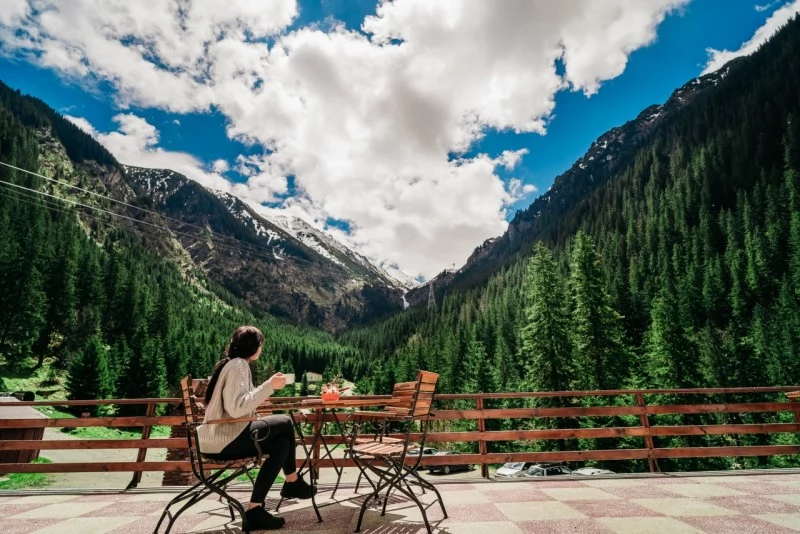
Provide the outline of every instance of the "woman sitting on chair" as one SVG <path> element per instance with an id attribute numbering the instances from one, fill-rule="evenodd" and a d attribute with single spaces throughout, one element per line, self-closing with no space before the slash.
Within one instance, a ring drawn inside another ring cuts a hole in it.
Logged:
<path id="1" fill-rule="evenodd" d="M 259 441 L 262 452 L 268 456 L 262 465 L 255 481 L 251 498 L 246 513 L 249 530 L 264 530 L 281 528 L 285 522 L 284 518 L 271 515 L 266 511 L 263 503 L 282 466 L 286 481 L 281 491 L 283 498 L 310 499 L 316 490 L 296 474 L 296 450 L 294 429 L 291 417 L 284 415 L 270 415 L 253 421 L 207 424 L 198 426 L 199 445 L 203 453 L 229 458 L 246 458 L 257 454 L 255 440 Z M 235 330 L 226 351 L 226 357 L 216 365 L 205 394 L 206 409 L 204 422 L 223 419 L 255 418 L 256 408 L 275 391 L 285 387 L 286 379 L 282 373 L 277 373 L 257 387 L 253 386 L 249 363 L 258 359 L 261 353 L 264 336 L 255 326 L 241 326 Z"/>

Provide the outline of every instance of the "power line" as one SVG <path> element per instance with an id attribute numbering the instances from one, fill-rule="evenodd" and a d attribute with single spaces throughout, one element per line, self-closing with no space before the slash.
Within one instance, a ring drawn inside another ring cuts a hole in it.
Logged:
<path id="1" fill-rule="evenodd" d="M 183 225 L 188 226 L 209 234 L 209 240 L 214 243 L 224 246 L 231 246 L 214 240 L 214 236 L 233 241 L 250 249 L 240 248 L 241 251 L 253 254 L 258 255 L 257 250 L 263 251 L 269 254 L 275 254 L 272 250 L 255 244 L 246 242 L 234 237 L 222 235 L 211 230 L 191 223 L 167 216 L 158 212 L 130 204 L 96 192 L 88 190 L 58 179 L 48 177 L 41 174 L 0 161 L 0 165 L 52 182 L 107 200 L 114 203 Z M 114 212 L 103 210 L 90 206 L 76 203 L 89 209 L 96 209 L 112 215 L 119 215 Z M 161 227 L 180 235 L 192 235 L 175 231 L 166 226 Z M 293 258 L 293 260 L 311 264 L 313 262 L 299 258 Z M 137 219 L 130 219 L 145 224 L 151 224 Z M 71 200 L 61 198 L 65 201 L 72 202 Z M 125 216 L 120 215 L 119 216 L 125 218 Z"/>
<path id="2" fill-rule="evenodd" d="M 200 241 L 207 242 L 206 238 L 174 230 L 164 225 L 160 225 L 140 220 L 100 208 L 81 203 L 73 200 L 64 198 L 9 182 L 0 180 L 0 184 L 4 184 L 51 198 L 77 206 L 114 216 L 130 221 L 167 231 L 173 234 L 188 237 Z M 236 251 L 248 253 L 266 260 L 272 260 L 274 257 L 265 256 L 251 250 L 247 250 L 231 245 L 214 241 L 212 236 L 209 240 L 217 246 Z M 293 258 L 299 261 L 306 261 L 298 258 Z"/>

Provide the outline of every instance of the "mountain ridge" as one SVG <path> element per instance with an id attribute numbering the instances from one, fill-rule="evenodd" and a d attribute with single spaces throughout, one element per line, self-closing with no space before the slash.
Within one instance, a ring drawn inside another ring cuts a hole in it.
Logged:
<path id="1" fill-rule="evenodd" d="M 592 142 L 586 152 L 565 171 L 555 178 L 552 185 L 526 208 L 516 212 L 504 234 L 486 240 L 475 248 L 462 267 L 455 269 L 445 269 L 418 288 L 413 288 L 405 295 L 410 306 L 420 306 L 427 302 L 429 285 L 433 284 L 437 299 L 451 287 L 468 287 L 485 282 L 492 273 L 503 267 L 510 265 L 519 254 L 524 254 L 527 248 L 532 247 L 538 236 L 528 234 L 543 210 L 557 212 L 549 216 L 551 220 L 572 208 L 562 197 L 584 198 L 601 185 L 642 146 L 646 143 L 654 131 L 680 113 L 698 97 L 724 80 L 745 58 L 735 58 L 717 71 L 692 79 L 674 91 L 663 104 L 652 104 L 638 113 L 636 117 L 605 132 Z M 487 264 L 498 260 L 502 260 L 496 268 L 487 268 Z M 580 192 L 576 195 L 575 188 L 581 188 Z M 553 204 L 562 204 L 553 210 Z"/>

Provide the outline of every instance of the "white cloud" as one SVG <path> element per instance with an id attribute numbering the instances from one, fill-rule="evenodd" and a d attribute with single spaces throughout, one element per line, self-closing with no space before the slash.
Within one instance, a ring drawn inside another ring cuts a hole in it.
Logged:
<path id="1" fill-rule="evenodd" d="M 10 26 L 16 24 L 29 13 L 29 8 L 27 0 L 3 0 L 0 4 L 0 24 Z"/>
<path id="2" fill-rule="evenodd" d="M 144 119 L 134 114 L 117 114 L 113 119 L 118 125 L 117 131 L 101 133 L 83 117 L 64 116 L 69 120 L 94 137 L 112 153 L 123 164 L 152 168 L 169 168 L 207 187 L 234 194 L 255 207 L 261 208 L 260 202 L 274 202 L 278 200 L 278 196 L 286 193 L 288 187 L 285 177 L 276 177 L 271 179 L 260 174 L 253 175 L 244 183 L 232 183 L 221 175 L 230 168 L 226 160 L 216 159 L 211 165 L 207 165 L 194 156 L 185 152 L 167 151 L 159 147 L 160 132 Z"/>
<path id="3" fill-rule="evenodd" d="M 93 136 L 111 152 L 120 162 L 128 165 L 155 168 L 169 168 L 190 178 L 206 186 L 230 192 L 231 184 L 214 169 L 209 171 L 201 161 L 189 154 L 181 152 L 166 151 L 158 147 L 159 131 L 144 119 L 133 114 L 118 114 L 113 119 L 119 126 L 117 131 L 102 133 L 92 126 L 85 118 L 69 116 L 64 116 L 88 134 Z"/>
<path id="4" fill-rule="evenodd" d="M 322 226 L 329 217 L 349 222 L 352 232 L 339 236 L 378 264 L 398 265 L 410 274 L 430 276 L 451 263 L 461 264 L 477 244 L 504 231 L 508 206 L 534 190 L 517 179 L 504 183 L 495 171 L 499 166 L 512 170 L 527 151 L 504 151 L 499 156 L 479 155 L 464 159 L 463 154 L 489 129 L 544 133 L 554 110 L 556 92 L 569 89 L 591 94 L 624 70 L 630 53 L 653 42 L 659 22 L 690 0 L 562 0 L 554 3 L 517 0 L 383 0 L 357 33 L 333 24 L 285 31 L 298 12 L 294 0 L 255 3 L 244 0 L 186 2 L 102 0 L 34 0 L 46 8 L 22 24 L 23 33 L 3 44 L 5 50 L 67 74 L 92 77 L 112 83 L 120 103 L 182 112 L 207 110 L 212 105 L 227 117 L 229 135 L 265 148 L 263 155 L 238 158 L 233 166 L 248 177 L 247 185 L 231 187 L 250 201 L 274 202 L 288 193 L 287 176 L 293 176 L 299 194 L 284 201 L 284 208 Z M 130 134 L 122 130 L 105 135 L 131 156 L 165 157 L 163 166 L 175 168 L 141 128 Z M 560 59 L 566 73 L 560 77 L 555 66 Z M 272 46 L 262 40 L 275 35 Z"/>
<path id="5" fill-rule="evenodd" d="M 757 12 L 764 12 L 769 10 L 775 6 L 776 5 L 782 2 L 784 0 L 776 0 L 763 5 L 755 5 L 754 8 Z"/>
<path id="6" fill-rule="evenodd" d="M 227 172 L 230 168 L 229 164 L 226 160 L 222 159 L 216 159 L 212 165 L 213 170 L 218 173 L 223 173 Z"/>
<path id="7" fill-rule="evenodd" d="M 521 160 L 523 156 L 529 153 L 528 149 L 523 148 L 515 151 L 504 151 L 498 159 L 498 162 L 504 166 L 506 170 L 513 170 Z"/>
<path id="8" fill-rule="evenodd" d="M 717 71 L 728 62 L 735 58 L 751 54 L 756 51 L 759 47 L 771 37 L 797 13 L 800 12 L 800 0 L 793 0 L 775 11 L 755 33 L 750 39 L 742 44 L 739 49 L 732 51 L 707 48 L 709 58 L 703 70 L 702 75 Z M 764 7 L 764 10 L 771 8 L 773 4 L 766 6 L 756 6 L 756 10 L 763 11 L 758 7 Z"/>
<path id="9" fill-rule="evenodd" d="M 81 117 L 77 117 L 69 115 L 64 115 L 64 117 L 74 124 L 80 129 L 84 132 L 96 138 L 98 134 L 97 130 L 93 126 L 89 121 Z"/>

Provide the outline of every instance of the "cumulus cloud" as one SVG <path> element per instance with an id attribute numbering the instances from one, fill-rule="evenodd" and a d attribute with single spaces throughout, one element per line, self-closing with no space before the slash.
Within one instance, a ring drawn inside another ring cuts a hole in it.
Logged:
<path id="1" fill-rule="evenodd" d="M 253 174 L 245 183 L 232 183 L 221 175 L 231 168 L 226 160 L 218 159 L 208 165 L 192 155 L 184 152 L 168 151 L 159 147 L 160 133 L 157 128 L 143 118 L 131 113 L 115 115 L 114 120 L 118 125 L 118 130 L 104 133 L 100 132 L 84 117 L 64 116 L 102 144 L 123 164 L 152 168 L 169 168 L 207 187 L 234 194 L 251 205 L 261 210 L 261 202 L 275 202 L 279 200 L 279 196 L 285 194 L 288 188 L 285 176 L 272 180 L 264 178 L 261 174 Z"/>
<path id="2" fill-rule="evenodd" d="M 800 11 L 800 0 L 794 0 L 775 10 L 762 26 L 758 28 L 752 37 L 741 45 L 738 50 L 732 51 L 707 48 L 708 60 L 703 70 L 702 75 L 708 74 L 716 71 L 723 67 L 729 61 L 738 57 L 752 54 L 794 16 Z M 765 11 L 772 7 L 775 3 L 765 6 L 756 6 L 756 10 Z"/>
<path id="3" fill-rule="evenodd" d="M 277 0 L 266 3 L 230 0 L 128 2 L 103 0 L 35 0 L 38 8 L 3 45 L 4 50 L 69 75 L 91 77 L 113 84 L 120 105 L 132 104 L 178 112 L 201 111 L 213 106 L 226 116 L 229 136 L 263 147 L 263 154 L 239 158 L 232 166 L 249 178 L 247 184 L 230 188 L 251 201 L 273 202 L 288 191 L 287 176 L 293 176 L 298 195 L 284 200 L 283 209 L 320 224 L 330 218 L 349 222 L 350 231 L 337 236 L 378 264 L 398 265 L 412 275 L 430 276 L 451 263 L 462 264 L 477 244 L 506 230 L 507 207 L 535 189 L 519 180 L 504 182 L 495 170 L 512 169 L 528 154 L 525 150 L 463 156 L 487 129 L 544 133 L 552 116 L 557 91 L 574 90 L 590 95 L 624 71 L 630 52 L 653 43 L 659 23 L 689 0 L 562 0 L 556 3 L 521 0 L 383 0 L 356 32 L 335 23 L 287 30 L 298 13 L 294 0 Z M 161 153 L 143 128 L 127 134 L 122 123 L 119 134 L 145 143 L 108 136 L 122 150 L 152 158 Z M 565 74 L 556 70 L 560 60 Z"/>
<path id="4" fill-rule="evenodd" d="M 17 23 L 27 15 L 29 11 L 29 8 L 27 0 L 4 0 L 0 4 L 0 24 L 10 26 Z"/>

